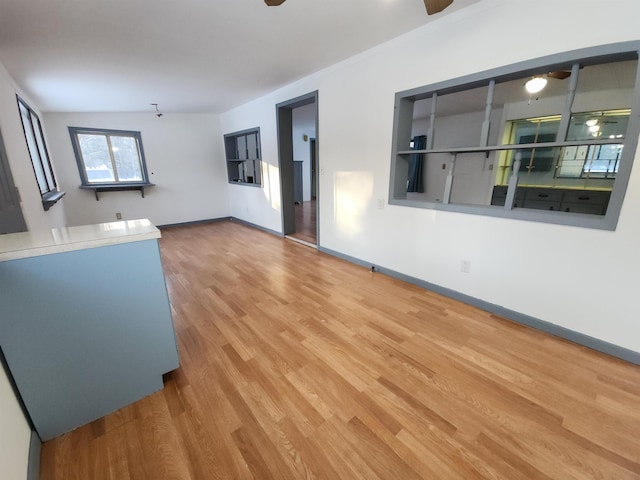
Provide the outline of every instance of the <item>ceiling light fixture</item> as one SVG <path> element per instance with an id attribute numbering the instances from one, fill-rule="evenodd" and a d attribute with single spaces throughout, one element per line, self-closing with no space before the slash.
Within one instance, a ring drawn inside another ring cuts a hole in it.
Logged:
<path id="1" fill-rule="evenodd" d="M 589 119 L 585 122 L 588 127 L 593 127 L 598 125 L 598 119 L 594 118 L 590 118 L 592 119 Z"/>
<path id="2" fill-rule="evenodd" d="M 525 84 L 525 90 L 531 94 L 537 93 L 544 89 L 548 82 L 546 78 L 541 76 L 531 77 Z"/>
<path id="3" fill-rule="evenodd" d="M 160 112 L 158 107 L 158 103 L 151 103 L 150 105 L 154 106 L 155 107 L 156 115 L 159 118 L 163 116 L 163 113 Z"/>

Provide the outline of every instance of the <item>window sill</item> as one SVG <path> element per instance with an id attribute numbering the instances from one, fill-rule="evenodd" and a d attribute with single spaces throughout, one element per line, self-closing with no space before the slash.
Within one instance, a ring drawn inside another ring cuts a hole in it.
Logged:
<path id="1" fill-rule="evenodd" d="M 47 211 L 58 201 L 67 193 L 63 191 L 53 191 L 42 195 L 42 202 L 44 210 Z"/>
<path id="2" fill-rule="evenodd" d="M 124 191 L 137 190 L 141 192 L 142 199 L 145 197 L 144 188 L 154 186 L 156 185 L 148 182 L 138 182 L 136 183 L 130 183 L 108 184 L 92 184 L 82 185 L 78 188 L 92 190 L 95 192 L 96 201 L 99 201 L 99 193 L 105 192 Z"/>
<path id="3" fill-rule="evenodd" d="M 229 180 L 229 184 L 247 186 L 258 187 L 262 187 L 262 184 L 258 183 L 249 182 L 245 182 L 233 179 L 235 180 Z"/>

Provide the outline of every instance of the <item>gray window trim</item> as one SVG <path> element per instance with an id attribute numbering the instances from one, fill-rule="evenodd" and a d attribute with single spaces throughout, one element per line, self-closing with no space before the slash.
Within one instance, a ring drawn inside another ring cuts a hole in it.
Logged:
<path id="1" fill-rule="evenodd" d="M 59 190 L 48 151 L 40 119 L 33 109 L 18 95 L 16 95 L 17 103 L 25 140 L 40 193 L 44 210 L 47 211 L 67 193 Z M 27 138 L 27 128 L 36 140 L 34 147 L 37 151 L 33 152 Z M 25 122 L 21 111 L 21 107 L 26 110 L 30 121 L 28 125 Z M 38 164 L 40 169 L 43 173 L 43 181 L 41 181 L 36 172 L 38 168 L 35 164 Z M 37 131 L 34 125 L 37 125 Z"/>
<path id="2" fill-rule="evenodd" d="M 632 54 L 640 56 L 640 41 L 632 41 L 591 47 L 538 58 L 396 93 L 395 98 L 389 194 L 389 204 L 435 210 L 573 226 L 607 230 L 615 230 L 619 217 L 630 176 L 640 132 L 640 63 L 630 107 L 631 111 L 620 164 L 605 216 L 555 211 L 551 212 L 518 208 L 513 209 L 490 206 L 436 203 L 395 198 L 396 182 L 405 182 L 407 176 L 397 175 L 397 159 L 401 151 L 397 149 L 400 141 L 411 136 L 413 102 L 418 100 L 430 97 L 434 92 L 440 95 L 487 85 L 492 78 L 504 81 L 538 74 L 541 68 L 550 67 L 549 71 L 564 68 L 576 62 L 587 65 L 627 59 Z M 473 148 L 452 148 L 444 150 L 428 150 L 429 153 L 446 151 L 451 153 L 488 151 L 505 149 L 505 147 L 478 146 Z M 508 195 L 515 195 L 515 185 L 510 185 Z M 548 146 L 560 146 L 571 142 L 557 142 Z"/>
<path id="3" fill-rule="evenodd" d="M 226 134 L 223 135 L 225 152 L 225 161 L 227 166 L 228 182 L 229 184 L 253 187 L 262 188 L 263 184 L 263 169 L 260 127 L 254 127 Z M 230 140 L 235 142 L 237 137 L 246 135 L 249 134 L 256 134 L 257 157 L 255 160 L 258 164 L 256 168 L 259 170 L 260 174 L 259 182 L 245 182 L 233 181 L 233 176 L 236 173 L 231 171 L 232 165 L 236 165 L 238 160 L 229 150 L 228 145 Z"/>
<path id="4" fill-rule="evenodd" d="M 139 190 L 144 198 L 144 187 L 155 186 L 149 180 L 144 151 L 140 131 L 135 131 L 99 128 L 74 127 L 68 127 L 81 180 L 81 184 L 80 188 L 94 190 L 96 195 L 96 200 L 98 200 L 98 192 L 130 190 Z M 86 169 L 78 142 L 77 133 L 101 134 L 119 136 L 128 136 L 136 139 L 140 155 L 142 179 L 142 181 L 119 181 L 99 183 L 93 182 L 88 182 Z"/>

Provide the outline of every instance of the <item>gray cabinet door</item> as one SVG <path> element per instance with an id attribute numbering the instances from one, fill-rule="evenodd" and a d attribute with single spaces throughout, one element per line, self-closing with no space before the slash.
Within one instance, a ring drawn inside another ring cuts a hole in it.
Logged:
<path id="1" fill-rule="evenodd" d="M 16 188 L 14 184 L 1 134 L 0 135 L 0 234 L 20 232 L 28 230 L 22 213 Z"/>

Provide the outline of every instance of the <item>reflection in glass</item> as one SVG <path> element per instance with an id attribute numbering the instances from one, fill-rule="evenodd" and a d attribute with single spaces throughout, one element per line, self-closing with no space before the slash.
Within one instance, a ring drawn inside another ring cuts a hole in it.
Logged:
<path id="1" fill-rule="evenodd" d="M 623 148 L 623 144 L 608 144 L 610 145 L 570 146 L 564 148 L 561 161 L 558 167 L 558 178 L 614 178 L 619 169 L 619 163 Z"/>
<path id="2" fill-rule="evenodd" d="M 572 112 L 592 112 L 602 109 L 607 110 L 628 108 L 632 103 L 633 90 L 635 85 L 638 65 L 638 60 L 623 61 L 582 66 L 579 71 L 577 90 L 572 108 Z"/>
<path id="3" fill-rule="evenodd" d="M 620 139 L 624 138 L 627 128 L 630 112 L 629 108 L 621 110 L 599 111 L 572 114 L 567 136 L 568 141 L 578 140 L 613 139 Z"/>

